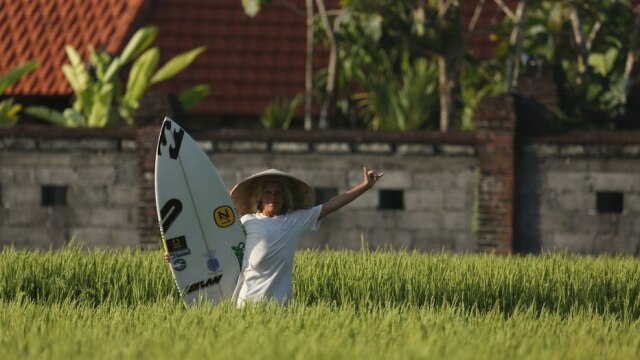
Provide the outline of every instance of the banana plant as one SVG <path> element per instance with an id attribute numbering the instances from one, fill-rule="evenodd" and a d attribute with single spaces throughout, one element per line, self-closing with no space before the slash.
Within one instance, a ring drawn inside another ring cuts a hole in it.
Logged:
<path id="1" fill-rule="evenodd" d="M 262 125 L 267 129 L 288 129 L 295 115 L 295 112 L 302 102 L 303 97 L 300 93 L 291 99 L 275 99 L 266 109 L 261 119 Z"/>
<path id="2" fill-rule="evenodd" d="M 423 58 L 414 60 L 413 64 L 404 64 L 401 79 L 395 79 L 368 77 L 361 77 L 368 91 L 364 93 L 357 94 L 353 97 L 357 100 L 357 106 L 362 109 L 371 118 L 370 127 L 374 130 L 400 130 L 400 131 L 421 129 L 425 126 L 437 108 L 437 67 L 433 62 L 429 62 Z"/>
<path id="3" fill-rule="evenodd" d="M 74 100 L 71 107 L 62 112 L 42 106 L 29 107 L 25 110 L 29 115 L 40 118 L 64 127 L 105 127 L 123 124 L 133 125 L 135 113 L 139 107 L 139 102 L 151 85 L 170 79 L 185 69 L 204 51 L 206 47 L 199 47 L 175 56 L 158 69 L 160 53 L 158 47 L 150 47 L 158 33 L 157 27 L 150 26 L 139 29 L 127 44 L 120 55 L 112 56 L 109 52 L 97 50 L 90 45 L 88 65 L 84 63 L 77 50 L 68 45 L 64 48 L 70 63 L 63 65 L 62 70 L 74 93 Z M 188 110 L 194 106 L 209 93 L 209 85 L 199 85 L 182 93 L 178 97 L 183 109 Z M 118 75 L 131 62 L 131 68 L 125 85 Z"/>
<path id="4" fill-rule="evenodd" d="M 5 92 L 7 88 L 16 82 L 26 74 L 37 68 L 38 64 L 35 60 L 31 60 L 18 65 L 7 72 L 0 77 L 0 97 Z M 13 98 L 8 98 L 0 101 L 0 127 L 14 126 L 18 119 L 18 114 L 23 107 L 19 104 L 15 103 Z"/>

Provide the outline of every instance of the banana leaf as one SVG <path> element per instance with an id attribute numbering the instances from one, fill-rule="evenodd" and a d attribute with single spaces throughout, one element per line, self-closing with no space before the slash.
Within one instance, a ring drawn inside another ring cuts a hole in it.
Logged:
<path id="1" fill-rule="evenodd" d="M 156 37 L 158 33 L 158 29 L 153 26 L 148 26 L 140 29 L 133 35 L 131 39 L 127 44 L 122 53 L 120 57 L 120 60 L 123 65 L 128 63 L 141 54 L 147 49 Z"/>
<path id="2" fill-rule="evenodd" d="M 13 126 L 17 122 L 18 118 L 17 114 L 22 108 L 20 104 L 14 104 L 12 98 L 10 98 L 0 102 L 0 127 L 7 126 Z"/>
<path id="3" fill-rule="evenodd" d="M 148 50 L 137 59 L 132 66 L 127 84 L 126 92 L 123 98 L 123 102 L 136 109 L 137 109 L 137 103 L 147 89 L 150 84 L 151 75 L 155 72 L 159 59 L 159 49 L 155 47 Z"/>
<path id="4" fill-rule="evenodd" d="M 112 93 L 113 87 L 111 84 L 108 83 L 103 85 L 101 89 L 94 96 L 92 109 L 87 121 L 87 127 L 96 127 L 101 128 L 105 127 L 109 120 L 109 114 L 111 106 Z"/>
<path id="5" fill-rule="evenodd" d="M 38 62 L 34 60 L 30 60 L 15 67 L 10 70 L 6 73 L 0 76 L 0 95 L 3 94 L 6 89 L 21 78 L 24 75 L 34 70 L 38 66 Z"/>
<path id="6" fill-rule="evenodd" d="M 29 115 L 52 123 L 60 126 L 75 127 L 77 126 L 70 126 L 62 113 L 56 110 L 43 106 L 30 106 L 25 108 L 24 112 Z"/>
<path id="7" fill-rule="evenodd" d="M 67 108 L 63 113 L 66 123 L 70 127 L 86 127 L 86 118 L 80 113 L 70 108 Z"/>
<path id="8" fill-rule="evenodd" d="M 591 53 L 588 58 L 588 64 L 592 66 L 595 70 L 595 72 L 603 76 L 607 76 L 611 72 L 614 67 L 617 58 L 619 53 L 617 49 L 612 47 L 604 53 Z"/>
<path id="9" fill-rule="evenodd" d="M 250 17 L 254 17 L 260 12 L 262 3 L 266 1 L 264 0 L 243 0 L 241 1 L 245 14 Z"/>
<path id="10" fill-rule="evenodd" d="M 197 57 L 199 55 L 206 50 L 206 47 L 202 46 L 180 54 L 174 57 L 170 60 L 156 72 L 151 80 L 151 85 L 168 79 L 174 76 L 183 70 L 191 64 Z"/>
<path id="11" fill-rule="evenodd" d="M 209 85 L 202 84 L 193 87 L 179 94 L 178 100 L 182 108 L 187 111 L 191 110 L 194 107 L 206 96 L 210 93 L 210 89 Z"/>
<path id="12" fill-rule="evenodd" d="M 71 46 L 66 44 L 65 49 L 66 52 L 70 62 L 72 66 L 82 65 L 82 59 L 78 52 Z"/>

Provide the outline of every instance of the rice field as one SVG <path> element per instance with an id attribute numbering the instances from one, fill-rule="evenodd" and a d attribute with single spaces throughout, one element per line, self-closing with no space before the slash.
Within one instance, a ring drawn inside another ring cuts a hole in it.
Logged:
<path id="1" fill-rule="evenodd" d="M 284 358 L 405 359 L 410 358 L 451 359 L 623 359 L 640 358 L 640 260 L 629 257 L 582 257 L 565 254 L 502 257 L 485 254 L 465 255 L 375 251 L 302 251 L 297 254 L 294 275 L 294 300 L 288 308 L 272 304 L 256 304 L 239 309 L 229 302 L 213 307 L 202 303 L 187 309 L 180 301 L 169 270 L 158 251 L 122 250 L 84 250 L 73 246 L 55 251 L 21 251 L 5 248 L 0 255 L 0 354 L 6 359 L 141 358 L 165 359 L 210 357 L 265 359 Z"/>

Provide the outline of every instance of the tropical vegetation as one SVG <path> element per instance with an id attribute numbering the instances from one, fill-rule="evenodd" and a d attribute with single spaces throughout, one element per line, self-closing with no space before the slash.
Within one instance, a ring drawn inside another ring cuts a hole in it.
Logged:
<path id="1" fill-rule="evenodd" d="M 2 96 L 9 87 L 19 81 L 23 76 L 36 69 L 38 65 L 37 61 L 31 60 L 16 66 L 0 76 L 0 96 Z M 0 127 L 6 127 L 15 125 L 19 118 L 18 114 L 22 109 L 22 105 L 16 103 L 14 99 L 10 97 L 0 101 Z"/>
<path id="2" fill-rule="evenodd" d="M 316 74 L 316 101 L 323 104 L 332 100 L 332 126 L 368 127 L 381 130 L 424 129 L 473 129 L 473 111 L 484 96 L 518 90 L 518 81 L 521 75 L 549 71 L 558 90 L 558 108 L 550 109 L 558 126 L 588 128 L 621 128 L 638 126 L 633 116 L 640 115 L 634 100 L 640 94 L 637 82 L 640 29 L 640 8 L 629 0 L 563 1 L 548 0 L 534 1 L 520 0 L 506 3 L 498 0 L 478 1 L 472 14 L 461 21 L 461 1 L 429 0 L 398 1 L 375 0 L 342 0 L 338 8 L 323 11 L 325 0 L 315 0 L 304 3 L 314 16 L 315 36 L 309 39 L 325 44 L 331 55 L 337 54 L 337 61 L 329 60 L 329 68 Z M 500 14 L 482 36 L 491 38 L 497 50 L 494 58 L 480 61 L 470 51 L 470 42 L 479 30 L 477 20 L 490 6 L 496 5 Z M 260 0 L 242 0 L 247 13 L 254 16 L 270 1 Z M 430 70 L 422 73 L 423 79 L 414 82 L 417 60 L 425 62 Z M 389 114 L 406 114 L 407 109 L 417 109 L 414 118 L 425 118 L 419 121 Z M 430 84 L 428 91 L 424 92 L 424 84 Z M 411 96 L 422 92 L 422 97 Z"/>
<path id="3" fill-rule="evenodd" d="M 159 67 L 160 52 L 158 47 L 150 47 L 158 33 L 157 27 L 149 26 L 140 29 L 135 33 L 119 55 L 113 55 L 103 50 L 96 49 L 91 45 L 88 50 L 89 54 L 88 65 L 84 62 L 77 50 L 67 44 L 65 48 L 70 63 L 63 65 L 62 70 L 74 93 L 73 105 L 61 112 L 54 109 L 41 106 L 28 107 L 25 112 L 30 115 L 66 127 L 103 127 L 121 125 L 133 125 L 135 114 L 145 93 L 151 85 L 170 79 L 188 67 L 206 48 L 199 47 L 177 55 Z M 208 94 L 209 88 L 206 84 L 196 86 L 181 93 L 178 98 L 183 109 L 189 110 Z M 126 84 L 121 80 L 120 75 L 131 64 Z"/>

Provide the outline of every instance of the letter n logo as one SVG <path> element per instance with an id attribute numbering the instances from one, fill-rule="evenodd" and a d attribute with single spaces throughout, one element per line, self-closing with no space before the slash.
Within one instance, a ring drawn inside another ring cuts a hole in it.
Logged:
<path id="1" fill-rule="evenodd" d="M 227 227 L 231 225 L 235 222 L 235 218 L 234 211 L 231 207 L 227 206 L 223 206 L 216 208 L 213 215 L 216 225 L 222 228 Z"/>

